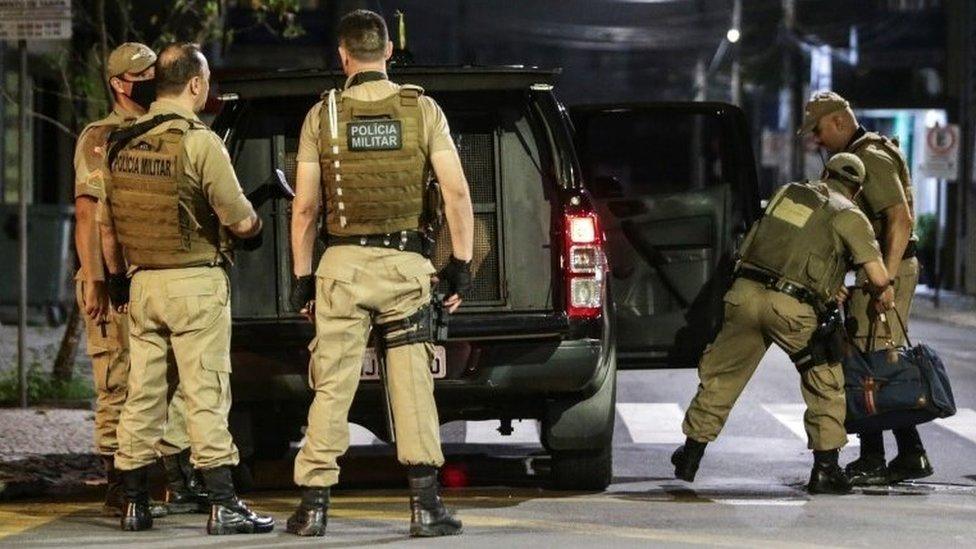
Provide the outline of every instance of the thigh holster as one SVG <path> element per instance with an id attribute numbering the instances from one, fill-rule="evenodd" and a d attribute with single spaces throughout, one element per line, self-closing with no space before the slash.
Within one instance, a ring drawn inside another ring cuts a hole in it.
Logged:
<path id="1" fill-rule="evenodd" d="M 447 339 L 447 332 L 446 315 L 440 302 L 432 301 L 419 309 L 413 314 L 403 319 L 376 325 L 377 330 L 383 338 L 385 347 L 389 349 L 417 343 L 442 342 Z"/>

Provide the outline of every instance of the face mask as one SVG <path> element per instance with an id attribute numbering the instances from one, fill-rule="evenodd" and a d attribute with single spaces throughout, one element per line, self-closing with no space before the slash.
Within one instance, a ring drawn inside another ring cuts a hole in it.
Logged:
<path id="1" fill-rule="evenodd" d="M 127 94 L 131 100 L 145 109 L 148 110 L 153 101 L 156 99 L 156 84 L 155 79 L 134 81 L 122 79 L 122 81 L 130 83 L 132 85 L 130 94 Z"/>

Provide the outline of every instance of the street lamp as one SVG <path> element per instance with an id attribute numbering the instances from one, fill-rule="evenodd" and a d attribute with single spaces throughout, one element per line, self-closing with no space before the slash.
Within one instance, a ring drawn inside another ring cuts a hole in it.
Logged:
<path id="1" fill-rule="evenodd" d="M 726 38 L 730 43 L 734 44 L 738 42 L 741 36 L 741 34 L 738 28 L 731 28 L 727 31 Z"/>

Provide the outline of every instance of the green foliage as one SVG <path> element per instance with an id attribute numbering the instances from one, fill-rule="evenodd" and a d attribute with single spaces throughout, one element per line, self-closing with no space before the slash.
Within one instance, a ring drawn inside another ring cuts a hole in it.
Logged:
<path id="1" fill-rule="evenodd" d="M 936 244 L 938 225 L 938 221 L 936 215 L 932 213 L 927 213 L 919 216 L 916 223 L 915 231 L 918 237 L 918 247 L 923 250 L 930 251 L 934 251 Z"/>
<path id="2" fill-rule="evenodd" d="M 81 379 L 74 379 L 64 382 L 54 380 L 50 372 L 41 367 L 41 352 L 31 349 L 32 357 L 27 370 L 27 382 L 28 404 L 34 404 L 44 401 L 68 401 L 90 399 L 95 395 L 89 381 Z M 0 405 L 19 405 L 19 387 L 17 371 L 14 369 L 0 374 Z"/>

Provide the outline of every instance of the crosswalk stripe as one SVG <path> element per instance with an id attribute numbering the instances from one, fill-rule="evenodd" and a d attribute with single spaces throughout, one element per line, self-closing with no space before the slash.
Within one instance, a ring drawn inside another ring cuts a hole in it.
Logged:
<path id="1" fill-rule="evenodd" d="M 512 421 L 513 432 L 509 435 L 503 435 L 498 432 L 499 421 L 467 421 L 465 427 L 465 443 L 474 444 L 538 444 L 540 440 L 536 421 L 532 420 Z"/>
<path id="2" fill-rule="evenodd" d="M 792 403 L 788 404 L 764 404 L 763 408 L 798 437 L 804 441 L 808 440 L 804 425 L 803 416 L 806 409 L 806 405 L 799 403 Z M 848 435 L 848 446 L 859 446 L 859 438 L 853 435 Z"/>
<path id="3" fill-rule="evenodd" d="M 976 411 L 969 408 L 959 408 L 954 416 L 948 418 L 936 419 L 934 423 L 972 442 L 976 443 Z"/>
<path id="4" fill-rule="evenodd" d="M 349 423 L 349 432 L 350 446 L 360 446 L 371 445 L 381 443 L 373 434 L 373 433 L 364 427 L 354 423 Z"/>
<path id="5" fill-rule="evenodd" d="M 618 403 L 616 407 L 634 443 L 653 444 L 671 444 L 684 442 L 685 438 L 681 428 L 684 413 L 677 403 Z"/>

